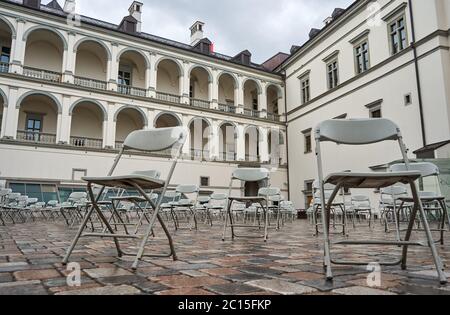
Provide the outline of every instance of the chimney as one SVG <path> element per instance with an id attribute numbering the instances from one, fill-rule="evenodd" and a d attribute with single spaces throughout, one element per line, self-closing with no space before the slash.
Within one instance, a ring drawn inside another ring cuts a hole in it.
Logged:
<path id="1" fill-rule="evenodd" d="M 23 0 L 23 5 L 29 7 L 37 9 L 40 9 L 41 4 L 41 0 Z"/>
<path id="2" fill-rule="evenodd" d="M 63 10 L 66 13 L 71 13 L 75 12 L 76 5 L 75 0 L 65 0 L 65 2 Z"/>
<path id="3" fill-rule="evenodd" d="M 142 24 L 142 9 L 143 3 L 137 1 L 133 1 L 129 9 L 129 14 L 137 21 L 136 28 L 136 32 L 140 33 L 141 32 Z"/>
<path id="4" fill-rule="evenodd" d="M 191 46 L 195 46 L 198 42 L 204 38 L 204 25 L 206 24 L 200 21 L 196 21 L 190 28 L 191 34 Z"/>

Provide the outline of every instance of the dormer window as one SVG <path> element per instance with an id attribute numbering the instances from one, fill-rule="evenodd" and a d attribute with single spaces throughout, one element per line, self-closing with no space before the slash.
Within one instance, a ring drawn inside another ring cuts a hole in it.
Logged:
<path id="1" fill-rule="evenodd" d="M 141 12 L 141 6 L 140 5 L 136 5 L 135 9 L 137 12 Z"/>

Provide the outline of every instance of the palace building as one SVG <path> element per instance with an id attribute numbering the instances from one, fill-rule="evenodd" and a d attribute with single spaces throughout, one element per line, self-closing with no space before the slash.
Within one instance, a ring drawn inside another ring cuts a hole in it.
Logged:
<path id="1" fill-rule="evenodd" d="M 197 184 L 205 191 L 227 192 L 232 171 L 238 167 L 263 166 L 272 168 L 271 185 L 279 188 L 299 208 L 307 208 L 312 196 L 312 183 L 317 176 L 314 148 L 314 126 L 327 119 L 383 117 L 391 119 L 400 126 L 412 158 L 449 160 L 450 154 L 450 2 L 445 0 L 358 0 L 346 9 L 336 9 L 320 29 L 312 29 L 307 42 L 292 48 L 289 54 L 278 53 L 262 64 L 253 63 L 248 49 L 229 57 L 214 51 L 212 41 L 204 36 L 206 25 L 198 20 L 190 27 L 191 43 L 185 44 L 142 32 L 142 2 L 132 2 L 127 15 L 115 24 L 73 14 L 74 0 L 67 0 L 61 4 L 54 0 L 44 5 L 40 0 L 9 0 L 0 2 L 0 182 L 22 193 L 45 200 L 62 199 L 74 190 L 83 189 L 82 176 L 105 176 L 128 133 L 144 128 L 185 127 L 191 132 L 173 180 L 173 184 Z M 383 171 L 399 157 L 393 145 L 347 150 L 342 147 L 326 147 L 324 154 L 331 171 L 341 170 Z M 122 173 L 153 168 L 168 171 L 171 156 L 164 154 L 136 154 L 127 155 L 117 172 Z M 259 187 L 233 187 L 243 193 L 254 193 Z"/>

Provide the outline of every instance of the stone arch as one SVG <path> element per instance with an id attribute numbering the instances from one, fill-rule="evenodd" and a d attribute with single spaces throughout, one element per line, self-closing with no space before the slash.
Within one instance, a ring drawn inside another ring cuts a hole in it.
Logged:
<path id="1" fill-rule="evenodd" d="M 176 119 L 180 127 L 181 125 L 182 127 L 182 120 L 179 116 L 178 114 L 171 112 L 162 111 L 156 116 L 153 122 L 153 127 L 155 127 L 158 120 L 161 116 L 166 115 L 172 116 L 172 117 Z"/>
<path id="2" fill-rule="evenodd" d="M 93 99 L 81 98 L 72 104 L 69 110 L 69 114 L 70 116 L 72 115 L 74 110 L 78 104 L 85 102 L 93 103 L 99 107 L 103 114 L 105 122 L 107 119 L 108 121 L 108 114 L 106 108 L 99 102 Z"/>
<path id="3" fill-rule="evenodd" d="M 155 65 L 155 69 L 157 72 L 160 63 L 165 60 L 168 60 L 174 62 L 177 66 L 179 71 L 179 75 L 182 76 L 184 76 L 184 70 L 183 66 L 179 60 L 171 57 L 163 56 L 156 61 Z"/>
<path id="4" fill-rule="evenodd" d="M 117 62 L 120 62 L 120 60 L 123 54 L 124 54 L 127 52 L 134 52 L 138 54 L 144 58 L 147 68 L 151 68 L 150 67 L 151 64 L 149 59 L 145 53 L 140 50 L 136 48 L 130 47 L 126 47 L 119 52 L 117 58 Z"/>
<path id="5" fill-rule="evenodd" d="M 245 86 L 247 82 L 251 81 L 254 82 L 257 88 L 258 94 L 261 94 L 262 92 L 262 88 L 261 84 L 258 80 L 251 78 L 245 78 L 242 83 L 242 87 L 240 87 L 244 90 L 245 90 Z"/>
<path id="6" fill-rule="evenodd" d="M 212 82 L 213 78 L 213 75 L 209 68 L 205 66 L 201 65 L 199 65 L 195 64 L 190 67 L 188 72 L 189 78 L 191 75 L 192 71 L 198 68 L 198 69 L 202 69 L 206 71 L 208 73 L 209 81 L 210 82 Z"/>
<path id="7" fill-rule="evenodd" d="M 49 97 L 55 104 L 56 105 L 58 110 L 58 114 L 61 114 L 62 112 L 62 105 L 61 103 L 56 96 L 48 92 L 42 91 L 29 91 L 20 96 L 20 97 L 17 102 L 16 107 L 16 108 L 20 108 L 21 105 L 24 100 L 28 97 L 34 95 L 40 95 Z"/>
<path id="8" fill-rule="evenodd" d="M 66 38 L 57 30 L 53 28 L 46 26 L 42 25 L 38 25 L 28 29 L 24 34 L 23 39 L 26 43 L 27 42 L 28 36 L 35 31 L 42 30 L 46 30 L 53 33 L 58 36 L 61 40 L 63 44 L 64 50 L 67 50 L 68 48 L 68 44 Z"/>
<path id="9" fill-rule="evenodd" d="M 235 89 L 236 88 L 239 86 L 239 81 L 237 76 L 233 73 L 226 71 L 222 71 L 218 74 L 217 78 L 217 82 L 221 82 L 220 81 L 221 76 L 226 74 L 232 77 L 235 85 Z"/>
<path id="10" fill-rule="evenodd" d="M 122 111 L 127 109 L 131 109 L 135 110 L 141 114 L 144 124 L 144 125 L 148 127 L 149 123 L 148 118 L 143 109 L 137 106 L 129 105 L 123 105 L 125 106 L 121 106 L 115 113 L 114 117 L 114 121 L 117 122 L 117 119 L 119 115 Z"/>
<path id="11" fill-rule="evenodd" d="M 7 18 L 2 15 L 0 15 L 0 20 L 4 22 L 10 29 L 12 37 L 13 38 L 17 37 L 16 36 L 16 30 L 13 25 Z"/>
<path id="12" fill-rule="evenodd" d="M 8 98 L 6 94 L 3 90 L 3 89 L 0 88 L 0 96 L 3 100 L 3 105 L 4 107 L 8 107 Z"/>
<path id="13" fill-rule="evenodd" d="M 101 40 L 91 37 L 84 37 L 77 41 L 77 42 L 74 46 L 74 52 L 77 52 L 79 46 L 83 43 L 89 41 L 95 42 L 102 46 L 105 50 L 107 55 L 108 61 L 111 61 L 112 59 L 112 55 L 110 50 L 106 44 Z"/>

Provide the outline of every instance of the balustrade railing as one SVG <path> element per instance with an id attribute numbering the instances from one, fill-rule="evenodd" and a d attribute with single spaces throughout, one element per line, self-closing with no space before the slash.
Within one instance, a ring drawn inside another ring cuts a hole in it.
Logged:
<path id="1" fill-rule="evenodd" d="M 77 147 L 81 147 L 92 148 L 100 149 L 103 148 L 103 140 L 101 139 L 82 137 L 71 137 L 70 140 L 70 145 Z"/>
<path id="2" fill-rule="evenodd" d="M 56 142 L 56 135 L 54 134 L 39 132 L 34 131 L 30 131 L 18 130 L 17 133 L 17 140 L 20 141 L 32 142 L 36 143 L 55 144 Z"/>
<path id="3" fill-rule="evenodd" d="M 180 103 L 181 101 L 181 97 L 177 95 L 166 93 L 161 92 L 157 92 L 156 95 L 156 99 L 168 102 L 176 103 Z"/>
<path id="4" fill-rule="evenodd" d="M 134 87 L 126 85 L 118 85 L 118 92 L 122 94 L 135 96 L 142 97 L 146 97 L 147 94 L 145 89 L 141 88 Z"/>
<path id="5" fill-rule="evenodd" d="M 24 76 L 53 82 L 61 82 L 61 77 L 62 77 L 61 73 L 51 71 L 47 70 L 39 69 L 28 67 L 23 67 L 23 74 Z"/>
<path id="6" fill-rule="evenodd" d="M 84 87 L 101 90 L 106 90 L 107 88 L 107 83 L 104 81 L 93 79 L 75 76 L 74 79 L 74 84 L 78 86 Z"/>

